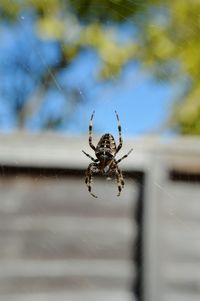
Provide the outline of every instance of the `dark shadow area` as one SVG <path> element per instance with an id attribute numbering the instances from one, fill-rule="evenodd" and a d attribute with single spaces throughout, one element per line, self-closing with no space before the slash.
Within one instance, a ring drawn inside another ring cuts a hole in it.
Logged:
<path id="1" fill-rule="evenodd" d="M 196 183 L 200 183 L 200 172 L 194 171 L 183 171 L 174 169 L 169 172 L 169 179 L 174 182 L 179 182 Z"/>
<path id="2" fill-rule="evenodd" d="M 135 171 L 133 172 L 125 173 L 125 177 L 127 174 L 127 177 L 132 178 L 135 183 L 136 181 L 138 188 L 138 198 L 136 203 L 136 207 L 133 213 L 133 218 L 136 222 L 138 230 L 137 232 L 137 236 L 133 243 L 132 250 L 132 259 L 135 264 L 136 268 L 136 275 L 132 284 L 132 291 L 134 295 L 138 301 L 142 301 L 143 299 L 143 294 L 142 290 L 143 286 L 143 219 L 144 197 L 144 192 L 145 176 L 144 172 L 139 171 Z"/>

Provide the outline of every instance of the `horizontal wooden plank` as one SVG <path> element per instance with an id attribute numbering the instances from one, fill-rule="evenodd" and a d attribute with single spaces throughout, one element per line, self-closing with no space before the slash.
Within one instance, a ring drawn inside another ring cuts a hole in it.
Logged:
<path id="1" fill-rule="evenodd" d="M 133 270 L 128 261 L 100 260 L 75 260 L 63 261 L 59 260 L 57 261 L 12 261 L 6 262 L 4 261 L 0 262 L 1 266 L 0 277 L 0 294 L 3 293 L 31 292 L 52 291 L 67 289 L 84 289 L 92 288 L 90 289 L 104 288 L 115 289 L 113 288 L 128 289 L 133 279 Z"/>
<path id="2" fill-rule="evenodd" d="M 171 300 L 176 301 L 199 301 L 199 293 L 198 295 L 190 292 L 181 291 L 179 292 L 168 291 L 167 295 L 166 293 L 165 295 L 163 291 L 163 299 L 161 300 L 166 301 L 173 301 Z"/>
<path id="3" fill-rule="evenodd" d="M 42 216 L 33 217 L 31 216 L 18 216 L 11 219 L 5 216 L 0 219 L 0 234 L 4 231 L 24 232 L 29 231 L 47 231 L 55 233 L 70 233 L 74 230 L 73 234 L 85 232 L 96 233 L 109 233 L 113 235 L 130 235 L 128 236 L 135 234 L 136 226 L 135 222 L 133 220 L 123 217 L 109 217 L 111 218 L 103 217 L 88 217 L 88 218 L 76 216 L 59 217 L 57 216 L 46 216 L 45 218 Z"/>
<path id="4" fill-rule="evenodd" d="M 190 228 L 194 223 L 199 227 L 200 215 L 200 209 L 199 194 L 200 192 L 199 185 L 191 184 L 180 183 L 176 184 L 172 184 L 167 182 L 165 188 L 163 192 L 162 201 L 161 213 L 165 219 L 172 223 L 176 223 L 186 227 Z"/>
<path id="5" fill-rule="evenodd" d="M 11 177 L 9 181 L 7 178 L 0 182 L 1 201 L 0 204 L 0 218 L 6 214 L 11 216 L 16 215 L 40 215 L 45 216 L 52 215 L 67 216 L 71 215 L 86 216 L 119 216 L 132 217 L 138 192 L 137 186 L 131 180 L 127 181 L 126 186 L 121 195 L 121 197 L 116 197 L 117 187 L 114 183 L 97 179 L 96 187 L 96 191 L 99 197 L 98 199 L 94 199 L 88 192 L 85 186 L 83 178 L 51 179 L 32 179 L 28 177 L 21 177 L 15 178 Z"/>
<path id="6" fill-rule="evenodd" d="M 0 279 L 8 277 L 17 276 L 26 277 L 41 276 L 45 277 L 69 275 L 74 276 L 95 276 L 117 278 L 130 278 L 133 271 L 132 267 L 128 261 L 124 260 L 75 260 L 72 259 L 68 260 L 53 260 L 55 261 L 47 260 L 46 261 L 40 260 L 18 260 L 0 261 Z"/>
<path id="7" fill-rule="evenodd" d="M 5 217 L 0 220 L 0 258 L 50 258 L 54 259 L 59 257 L 64 258 L 70 257 L 97 258 L 131 258 L 131 247 L 137 234 L 137 228 L 130 219 L 124 218 L 100 218 L 92 217 L 88 218 L 72 216 L 70 217 L 32 217 L 16 217 L 12 219 Z"/>
<path id="8" fill-rule="evenodd" d="M 92 240 L 86 239 L 79 243 L 74 239 L 65 241 L 63 241 L 64 237 L 61 239 L 54 240 L 46 239 L 43 237 L 36 237 L 28 239 L 23 241 L 18 238 L 16 239 L 13 237 L 4 240 L 2 239 L 0 240 L 1 246 L 0 254 L 0 258 L 10 259 L 14 258 L 16 259 L 20 258 L 31 259 L 44 259 L 42 260 L 50 259 L 54 260 L 59 258 L 63 259 L 72 258 L 106 258 L 113 259 L 111 258 L 120 259 L 130 259 L 132 255 L 131 246 L 132 248 L 132 242 L 127 242 L 124 245 L 122 239 L 120 243 L 114 243 L 114 245 L 112 241 L 104 241 L 102 235 L 101 240 L 96 239 Z"/>
<path id="9" fill-rule="evenodd" d="M 79 290 L 77 291 L 64 290 L 61 292 L 43 292 L 39 293 L 9 294 L 2 294 L 0 295 L 3 301 L 34 301 L 36 300 L 39 301 L 64 301 L 62 300 L 71 301 L 100 301 L 104 300 L 115 301 L 136 301 L 131 292 L 129 291 L 119 290 L 121 289 L 117 288 L 114 290 L 101 289 L 94 290 L 90 288 L 90 289 Z"/>
<path id="10" fill-rule="evenodd" d="M 164 263 L 163 268 L 164 278 L 166 282 L 166 286 L 169 290 L 170 291 L 190 293 L 191 295 L 196 296 L 200 294 L 200 271 L 199 266 L 197 263 L 193 263 L 193 264 L 185 262 L 186 263 L 180 263 L 176 262 L 176 263 L 169 262 L 165 265 Z"/>

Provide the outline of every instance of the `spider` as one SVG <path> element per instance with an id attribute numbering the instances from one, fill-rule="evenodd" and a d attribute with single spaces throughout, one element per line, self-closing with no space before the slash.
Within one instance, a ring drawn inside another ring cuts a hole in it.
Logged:
<path id="1" fill-rule="evenodd" d="M 93 145 L 92 138 L 92 123 L 95 111 L 94 110 L 90 118 L 89 129 L 89 146 L 95 151 L 96 159 L 84 151 L 82 150 L 83 153 L 93 161 L 93 163 L 90 163 L 86 171 L 85 182 L 88 188 L 88 190 L 93 197 L 97 198 L 97 196 L 91 192 L 91 188 L 92 178 L 93 174 L 98 173 L 104 174 L 109 178 L 115 176 L 117 182 L 118 188 L 118 192 L 117 196 L 119 196 L 124 185 L 124 181 L 122 173 L 117 164 L 127 157 L 131 153 L 133 149 L 132 149 L 126 154 L 118 160 L 115 158 L 117 154 L 122 147 L 123 142 L 121 132 L 121 127 L 117 111 L 115 111 L 116 116 L 118 124 L 119 143 L 117 147 L 114 137 L 109 133 L 104 134 L 100 139 L 96 147 Z"/>

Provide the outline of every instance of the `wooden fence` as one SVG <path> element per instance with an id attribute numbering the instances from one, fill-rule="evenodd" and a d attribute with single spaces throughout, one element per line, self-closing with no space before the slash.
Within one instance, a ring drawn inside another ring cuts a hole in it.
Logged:
<path id="1" fill-rule="evenodd" d="M 199 300 L 200 290 L 200 275 L 199 270 L 200 256 L 200 142 L 196 140 L 180 139 L 175 141 L 165 142 L 153 139 L 128 140 L 124 152 L 133 146 L 135 151 L 122 165 L 125 175 L 126 185 L 120 197 L 116 197 L 117 189 L 115 182 L 98 177 L 94 178 L 93 189 L 98 196 L 95 200 L 88 193 L 84 183 L 84 171 L 89 161 L 81 155 L 81 149 L 86 147 L 86 140 L 60 137 L 49 135 L 29 136 L 22 133 L 8 136 L 1 136 L 0 155 L 1 170 L 0 185 L 0 299 L 7 301 L 63 300 L 78 301 L 98 301 L 102 300 L 125 301 L 194 301 Z"/>

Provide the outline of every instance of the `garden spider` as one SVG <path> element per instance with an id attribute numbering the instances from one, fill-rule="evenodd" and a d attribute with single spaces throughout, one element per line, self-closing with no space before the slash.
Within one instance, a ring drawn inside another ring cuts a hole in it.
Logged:
<path id="1" fill-rule="evenodd" d="M 90 163 L 86 171 L 85 182 L 88 188 L 88 190 L 93 197 L 97 198 L 97 196 L 91 192 L 92 175 L 95 173 L 100 173 L 105 175 L 109 178 L 115 175 L 118 187 L 118 192 L 117 196 L 119 196 L 124 185 L 124 181 L 122 173 L 117 164 L 124 159 L 131 153 L 133 149 L 132 149 L 125 155 L 121 158 L 117 160 L 115 159 L 116 155 L 122 147 L 123 143 L 121 133 L 121 127 L 117 111 L 115 111 L 118 123 L 119 143 L 117 147 L 113 136 L 108 133 L 104 134 L 100 139 L 96 147 L 92 144 L 92 122 L 95 111 L 94 110 L 90 118 L 89 129 L 89 143 L 90 147 L 95 151 L 96 159 L 84 151 L 82 151 L 85 155 L 91 159 L 95 163 Z"/>

